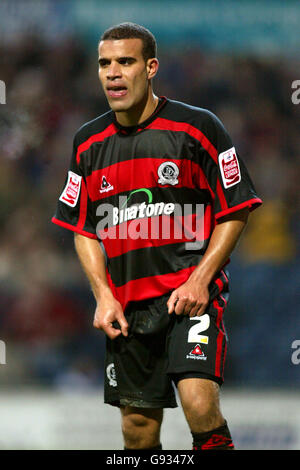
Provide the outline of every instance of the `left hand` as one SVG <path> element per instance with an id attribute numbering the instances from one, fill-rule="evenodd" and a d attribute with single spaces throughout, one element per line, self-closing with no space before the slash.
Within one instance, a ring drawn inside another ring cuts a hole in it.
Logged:
<path id="1" fill-rule="evenodd" d="M 168 309 L 168 313 L 170 314 L 174 312 L 177 316 L 182 314 L 187 315 L 191 317 L 200 316 L 204 313 L 208 305 L 209 301 L 209 291 L 207 285 L 202 285 L 194 280 L 190 279 L 173 291 L 167 303 Z"/>

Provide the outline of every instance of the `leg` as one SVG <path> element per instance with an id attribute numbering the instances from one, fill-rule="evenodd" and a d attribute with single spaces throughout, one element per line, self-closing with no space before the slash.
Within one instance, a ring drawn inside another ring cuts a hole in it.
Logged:
<path id="1" fill-rule="evenodd" d="M 128 406 L 124 407 L 121 407 L 122 421 L 122 429 L 124 440 L 125 449 L 147 449 L 156 447 L 160 445 L 160 430 L 163 417 L 163 409 L 139 408 Z"/>
<path id="2" fill-rule="evenodd" d="M 199 378 L 186 378 L 178 381 L 178 389 L 184 413 L 194 439 L 193 444 L 194 449 L 207 449 L 209 448 L 213 450 L 222 449 L 222 450 L 233 449 L 233 446 L 229 430 L 220 409 L 219 396 L 219 385 L 215 382 L 211 380 Z"/>
<path id="3" fill-rule="evenodd" d="M 178 390 L 186 419 L 192 432 L 200 433 L 208 431 L 222 425 L 225 421 L 220 411 L 219 398 L 219 387 L 217 383 L 211 380 L 198 378 L 187 378 L 178 382 Z"/>

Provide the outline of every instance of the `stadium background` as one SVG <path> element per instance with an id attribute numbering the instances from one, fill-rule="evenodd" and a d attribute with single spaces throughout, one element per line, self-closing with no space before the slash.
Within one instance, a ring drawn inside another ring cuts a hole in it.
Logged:
<path id="1" fill-rule="evenodd" d="M 292 82 L 300 78 L 299 31 L 300 7 L 297 1 L 177 1 L 119 2 L 50 0 L 30 1 L 2 0 L 0 6 L 0 79 L 6 83 L 6 104 L 0 104 L 0 217 L 1 223 L 0 280 L 0 339 L 6 343 L 6 365 L 0 363 L 0 449 L 36 449 L 73 448 L 122 449 L 118 411 L 102 404 L 104 335 L 91 327 L 95 304 L 74 252 L 72 234 L 50 223 L 64 179 L 70 156 L 73 136 L 79 125 L 108 110 L 97 79 L 97 43 L 100 33 L 109 26 L 126 20 L 140 23 L 151 29 L 158 38 L 160 70 L 154 86 L 158 94 L 210 109 L 222 119 L 246 163 L 264 205 L 253 214 L 242 241 L 232 257 L 230 266 L 232 294 L 225 320 L 230 340 L 222 394 L 223 408 L 230 423 L 237 446 L 242 449 L 300 449 L 300 413 L 299 406 L 300 366 L 292 362 L 292 342 L 300 340 L 299 299 L 300 256 L 299 247 L 300 218 L 299 177 L 300 144 L 299 123 L 300 106 L 292 103 Z M 180 409 L 167 411 L 163 432 L 165 449 L 190 449 L 190 437 Z"/>

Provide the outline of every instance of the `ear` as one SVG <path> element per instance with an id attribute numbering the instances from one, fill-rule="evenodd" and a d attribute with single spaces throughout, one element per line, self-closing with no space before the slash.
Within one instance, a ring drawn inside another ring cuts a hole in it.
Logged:
<path id="1" fill-rule="evenodd" d="M 147 65 L 146 63 L 148 78 L 149 80 L 153 78 L 156 74 L 158 70 L 159 66 L 159 62 L 157 58 L 152 58 L 147 60 Z"/>

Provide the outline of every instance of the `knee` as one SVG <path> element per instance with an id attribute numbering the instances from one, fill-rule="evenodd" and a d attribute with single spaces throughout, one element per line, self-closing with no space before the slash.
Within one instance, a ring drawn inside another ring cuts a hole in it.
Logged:
<path id="1" fill-rule="evenodd" d="M 156 446 L 160 443 L 160 429 L 162 418 L 161 413 L 151 413 L 151 409 L 144 413 L 143 410 L 138 411 L 128 410 L 124 410 L 122 420 L 122 430 L 125 443 L 125 447 L 134 449 L 135 448 L 148 448 Z"/>
<path id="2" fill-rule="evenodd" d="M 197 397 L 194 402 L 186 403 L 184 409 L 185 415 L 191 431 L 200 432 L 205 432 L 215 428 L 222 425 L 224 421 L 223 416 L 217 403 L 206 399 L 205 398 Z"/>
<path id="3" fill-rule="evenodd" d="M 224 419 L 221 413 L 219 403 L 218 389 L 217 384 L 211 383 L 207 381 L 203 381 L 199 379 L 194 381 L 191 380 L 179 382 L 179 390 L 182 404 L 185 415 L 191 430 L 198 432 L 204 432 L 219 426 L 223 423 Z"/>
<path id="4" fill-rule="evenodd" d="M 125 434 L 137 434 L 142 433 L 149 428 L 151 428 L 151 421 L 145 416 L 141 414 L 136 413 L 132 413 L 127 415 L 123 417 L 122 424 L 122 428 Z"/>
<path id="5" fill-rule="evenodd" d="M 204 418 L 211 415 L 216 413 L 218 409 L 217 404 L 213 401 L 209 399 L 206 397 L 200 396 L 196 396 L 191 400 L 187 402 L 185 402 L 184 406 L 184 410 L 186 414 L 193 416 L 197 416 L 199 418 Z"/>

